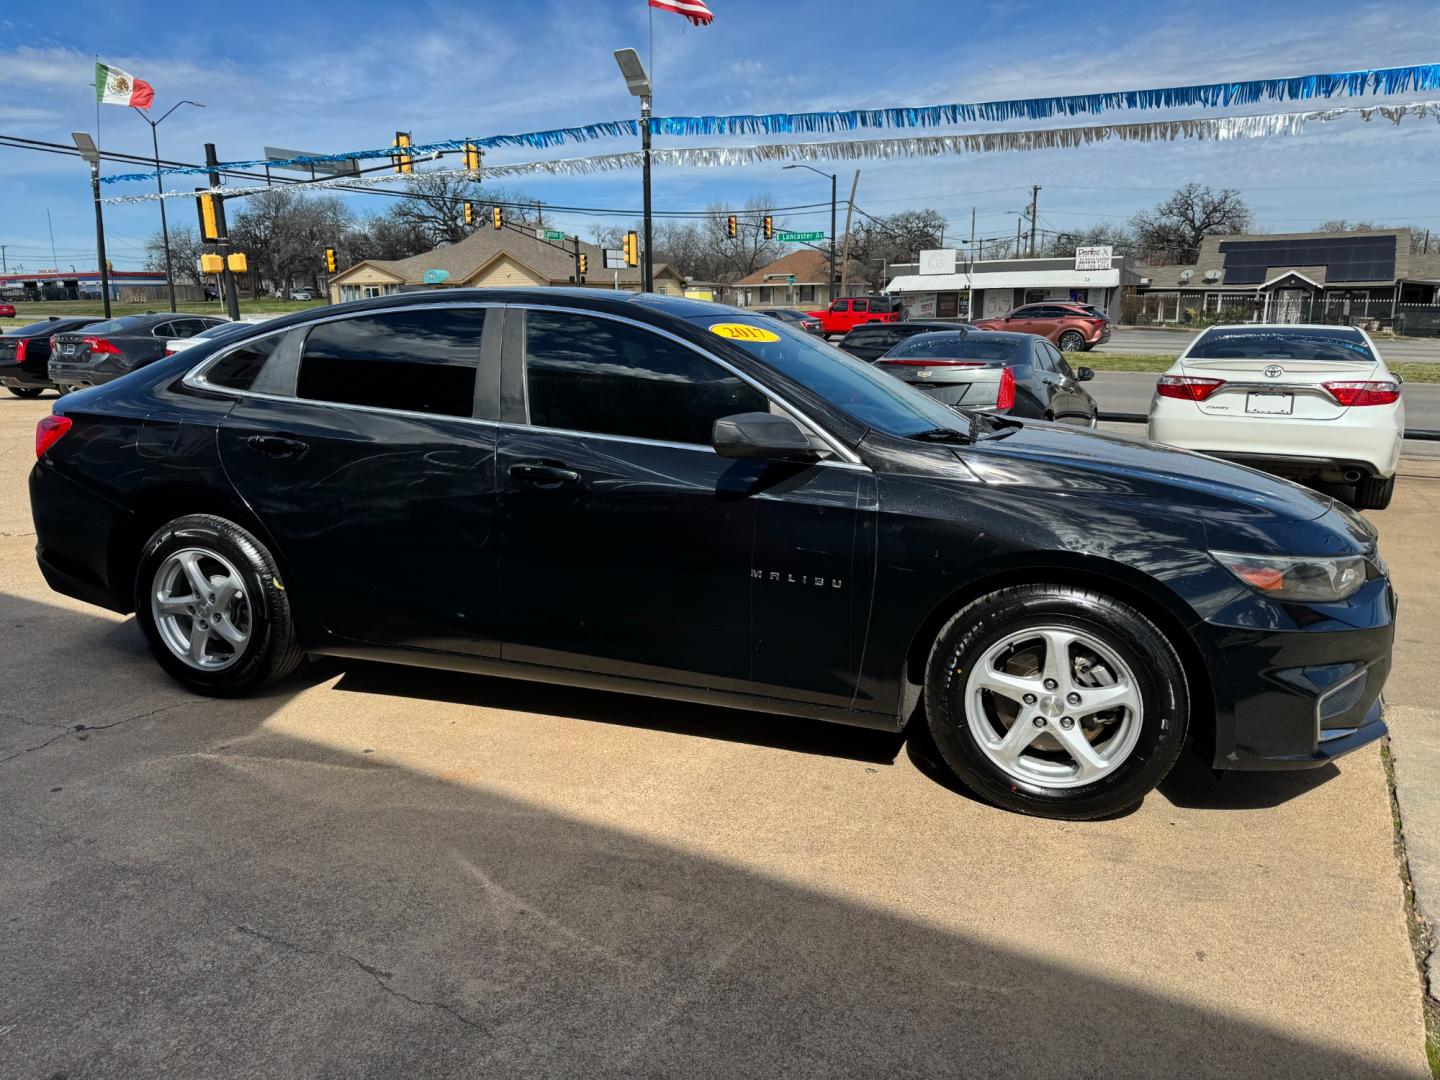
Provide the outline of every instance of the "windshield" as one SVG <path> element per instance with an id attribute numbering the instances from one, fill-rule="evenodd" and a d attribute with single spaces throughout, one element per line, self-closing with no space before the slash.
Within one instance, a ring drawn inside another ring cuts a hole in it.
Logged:
<path id="1" fill-rule="evenodd" d="M 1012 363 L 1018 358 L 1022 341 L 1014 338 L 994 337 L 982 332 L 973 335 L 953 332 L 938 332 L 914 336 L 889 349 L 884 358 L 939 358 L 980 360 L 995 363 Z"/>
<path id="2" fill-rule="evenodd" d="M 969 420 L 887 373 L 786 324 L 740 312 L 722 311 L 690 319 L 694 324 L 711 329 L 739 323 L 759 329 L 755 341 L 722 335 L 773 369 L 808 388 L 860 422 L 888 434 L 902 437 L 942 428 L 964 433 L 970 430 Z"/>
<path id="3" fill-rule="evenodd" d="M 1356 330 L 1339 326 L 1299 328 L 1287 327 L 1209 329 L 1193 344 L 1188 354 L 1190 359 L 1278 359 L 1374 362 L 1376 358 L 1362 334 Z"/>

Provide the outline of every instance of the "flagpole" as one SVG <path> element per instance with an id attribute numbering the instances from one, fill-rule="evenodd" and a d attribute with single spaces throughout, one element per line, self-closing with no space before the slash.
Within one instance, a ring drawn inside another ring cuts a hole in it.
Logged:
<path id="1" fill-rule="evenodd" d="M 649 72 L 653 86 L 655 76 L 654 53 L 654 7 L 650 5 L 647 0 L 647 8 L 649 20 Z"/>

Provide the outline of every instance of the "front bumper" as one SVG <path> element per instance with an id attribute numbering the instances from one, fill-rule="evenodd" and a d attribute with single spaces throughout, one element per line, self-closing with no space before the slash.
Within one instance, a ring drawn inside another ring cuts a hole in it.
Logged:
<path id="1" fill-rule="evenodd" d="M 1257 770 L 1319 767 L 1386 735 L 1382 691 L 1391 666 L 1396 598 L 1388 580 L 1377 576 L 1346 602 L 1326 605 L 1280 603 L 1247 593 L 1193 630 L 1208 666 L 1216 713 L 1212 765 L 1218 769 Z"/>

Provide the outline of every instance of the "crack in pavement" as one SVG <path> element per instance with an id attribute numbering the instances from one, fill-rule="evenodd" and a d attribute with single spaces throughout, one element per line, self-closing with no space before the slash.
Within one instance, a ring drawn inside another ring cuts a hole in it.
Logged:
<path id="1" fill-rule="evenodd" d="M 5 721 L 17 723 L 23 725 L 43 728 L 53 730 L 57 728 L 62 728 L 67 731 L 71 730 L 71 726 L 67 725 L 29 720 L 22 716 L 0 709 L 0 721 Z"/>
<path id="2" fill-rule="evenodd" d="M 96 731 L 104 731 L 136 720 L 145 719 L 190 703 L 186 701 L 177 701 L 148 711 L 129 716 L 104 724 L 77 724 L 68 726 L 53 737 L 37 745 L 24 748 L 4 757 L 0 757 L 0 764 L 13 760 L 27 754 L 44 749 L 68 735 Z M 51 726 L 36 724 L 32 726 Z"/>
<path id="3" fill-rule="evenodd" d="M 337 957 L 349 962 L 371 977 L 377 986 L 389 994 L 402 999 L 414 1005 L 439 1009 L 466 1026 L 493 1036 L 493 1032 L 486 1024 L 465 1015 L 444 1002 L 413 997 L 389 985 L 385 980 L 392 978 L 394 974 L 367 963 L 348 953 L 312 949 L 243 924 L 234 924 L 234 930 L 302 955 L 317 957 Z"/>

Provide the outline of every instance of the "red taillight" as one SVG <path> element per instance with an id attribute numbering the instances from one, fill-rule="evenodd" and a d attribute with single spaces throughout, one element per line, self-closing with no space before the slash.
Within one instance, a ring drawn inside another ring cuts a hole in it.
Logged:
<path id="1" fill-rule="evenodd" d="M 167 357 L 171 356 L 175 354 L 175 350 L 167 347 L 164 352 L 164 356 Z"/>
<path id="2" fill-rule="evenodd" d="M 38 459 L 71 429 L 72 422 L 69 417 L 52 414 L 41 419 L 37 425 L 35 439 L 36 455 Z"/>
<path id="3" fill-rule="evenodd" d="M 1158 380 L 1156 389 L 1158 396 L 1198 402 L 1205 400 L 1224 384 L 1225 380 L 1187 376 L 1177 376 L 1165 375 Z"/>
<path id="4" fill-rule="evenodd" d="M 1346 382 L 1329 382 L 1321 385 L 1342 407 L 1383 405 L 1392 404 L 1399 400 L 1400 388 L 1397 383 L 1389 381 L 1350 381 Z"/>
<path id="5" fill-rule="evenodd" d="M 1007 366 L 1002 371 L 996 401 L 996 408 L 1000 411 L 1007 411 L 1015 406 L 1015 380 L 1013 369 Z"/>
<path id="6" fill-rule="evenodd" d="M 86 337 L 83 342 L 89 346 L 91 353 L 97 353 L 119 355 L 122 351 L 106 339 L 98 337 Z"/>
<path id="7" fill-rule="evenodd" d="M 982 367 L 987 365 L 985 361 L 945 359 L 893 358 L 883 358 L 881 362 L 886 365 L 921 367 Z"/>
<path id="8" fill-rule="evenodd" d="M 15 355 L 15 363 L 22 363 L 26 357 L 27 340 L 21 339 L 18 344 Z"/>

